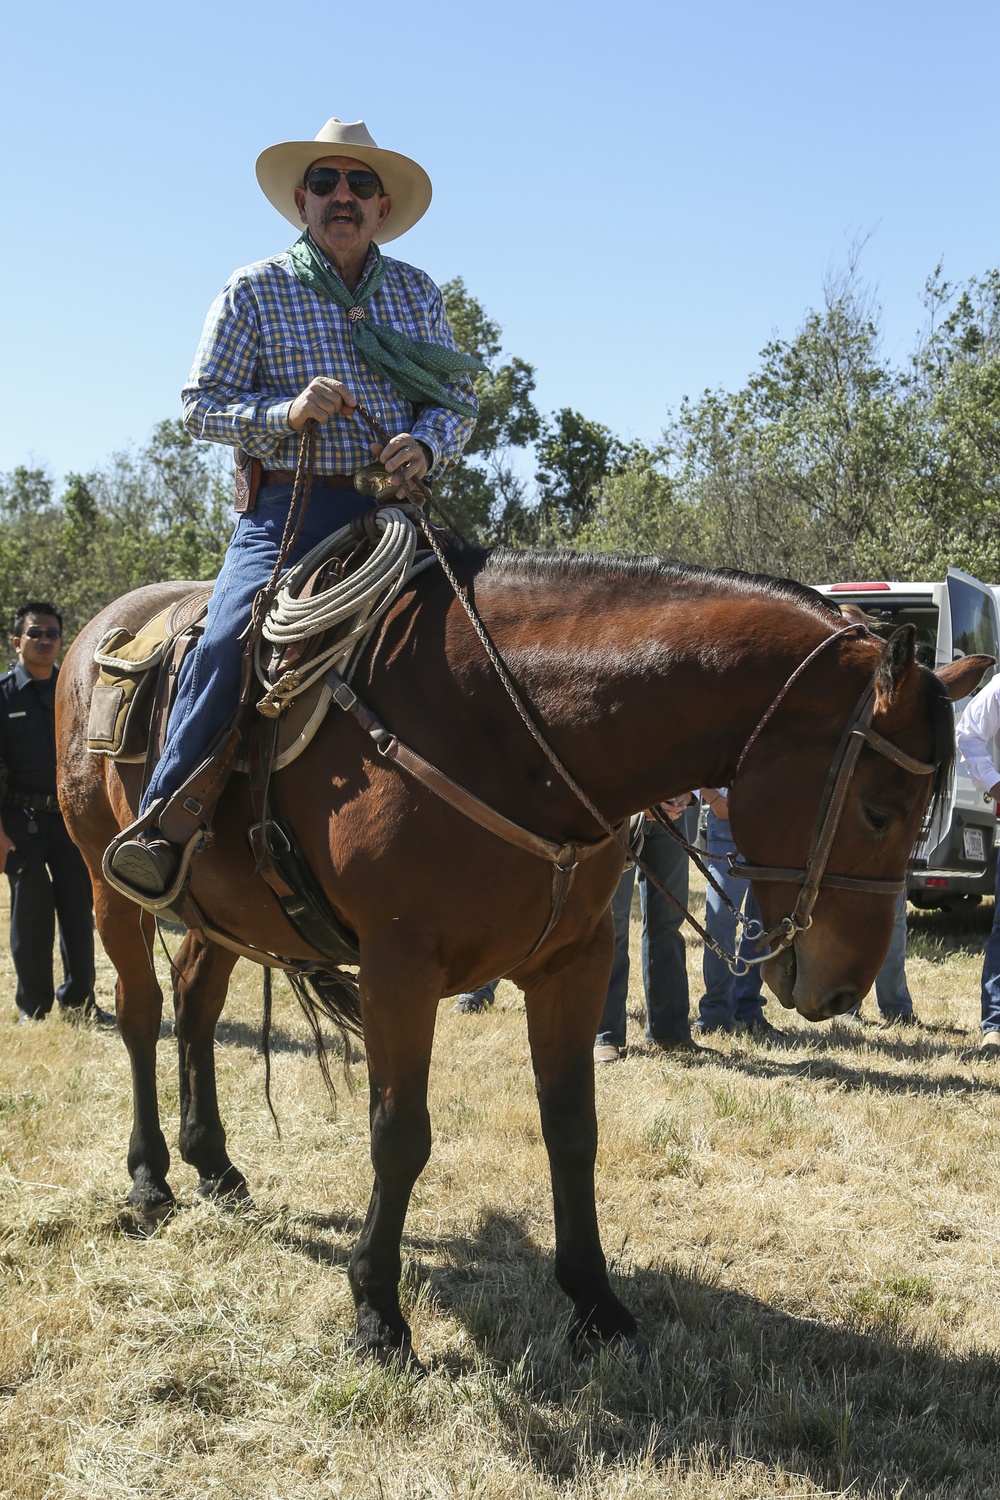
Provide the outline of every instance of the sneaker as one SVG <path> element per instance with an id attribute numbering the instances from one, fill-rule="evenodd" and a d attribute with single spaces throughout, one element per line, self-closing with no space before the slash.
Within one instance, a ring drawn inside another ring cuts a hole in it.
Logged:
<path id="1" fill-rule="evenodd" d="M 607 1043 L 594 1045 L 594 1064 L 606 1064 L 618 1062 L 623 1055 L 623 1050 L 613 1044 Z"/>
<path id="2" fill-rule="evenodd" d="M 724 1034 L 732 1034 L 734 1028 L 732 1024 L 720 1023 L 716 1025 L 710 1025 L 701 1020 L 697 1020 L 692 1025 L 692 1032 L 699 1035 Z"/>
<path id="3" fill-rule="evenodd" d="M 34 1013 L 18 1008 L 16 1025 L 24 1025 L 38 1023 L 44 1020 L 44 1016 L 39 1014 Z"/>
<path id="4" fill-rule="evenodd" d="M 180 852 L 178 848 L 163 838 L 146 841 L 137 839 L 127 841 L 116 850 L 111 863 L 112 873 L 126 885 L 144 895 L 158 896 L 168 891 L 176 878 Z"/>
<path id="5" fill-rule="evenodd" d="M 99 1029 L 117 1029 L 116 1018 L 92 1000 L 82 1006 L 60 1006 L 59 1011 L 62 1019 L 71 1025 L 93 1027 Z"/>
<path id="6" fill-rule="evenodd" d="M 454 1013 L 467 1014 L 481 1013 L 494 1004 L 494 995 L 491 988 L 483 987 L 471 992 L 465 992 L 459 996 L 452 1008 Z"/>
<path id="7" fill-rule="evenodd" d="M 920 1024 L 916 1015 L 912 1012 L 895 1015 L 882 1016 L 881 1021 L 882 1029 L 917 1026 Z"/>

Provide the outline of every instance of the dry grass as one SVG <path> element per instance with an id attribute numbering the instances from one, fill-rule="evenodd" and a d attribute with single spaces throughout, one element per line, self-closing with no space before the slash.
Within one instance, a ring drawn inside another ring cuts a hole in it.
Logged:
<path id="1" fill-rule="evenodd" d="M 999 1494 L 997 1403 L 1000 1073 L 957 1057 L 977 1031 L 979 962 L 991 908 L 961 920 L 916 917 L 910 978 L 925 1029 L 905 1031 L 787 1021 L 793 1044 L 778 1051 L 727 1039 L 713 1056 L 694 1064 L 633 1047 L 624 1063 L 600 1071 L 598 1201 L 606 1249 L 623 1294 L 653 1342 L 652 1369 L 572 1362 L 564 1349 L 568 1306 L 553 1286 L 550 1196 L 517 991 L 503 985 L 495 1010 L 460 1018 L 443 1005 L 431 1084 L 435 1153 L 415 1192 L 404 1244 L 404 1302 L 429 1379 L 359 1364 L 345 1348 L 353 1317 L 344 1268 L 370 1191 L 363 1068 L 332 1116 L 289 993 L 278 983 L 274 1094 L 284 1134 L 277 1141 L 262 1099 L 258 975 L 240 968 L 220 1031 L 220 1091 L 234 1156 L 250 1178 L 256 1206 L 236 1213 L 193 1202 L 194 1174 L 177 1161 L 171 1176 L 183 1208 L 150 1240 L 130 1239 L 119 1226 L 130 1115 L 127 1061 L 119 1039 L 62 1025 L 15 1029 L 9 1002 L 0 1016 L 0 1495 L 15 1499 L 128 1497 L 480 1497 L 659 1497 L 980 1496 Z M 172 1043 L 162 1042 L 161 1097 L 168 1138 L 177 1130 Z M 638 1042 L 640 1003 L 634 990 L 630 1026 Z M 10 1000 L 10 964 L 2 955 L 0 973 Z M 694 996 L 699 951 L 689 949 Z"/>

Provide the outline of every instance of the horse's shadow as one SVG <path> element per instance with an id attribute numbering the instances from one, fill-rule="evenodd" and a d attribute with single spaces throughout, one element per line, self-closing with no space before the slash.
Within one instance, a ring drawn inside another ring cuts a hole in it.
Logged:
<path id="1" fill-rule="evenodd" d="M 796 1316 L 720 1286 L 714 1277 L 663 1262 L 623 1267 L 618 1289 L 653 1342 L 647 1369 L 608 1350 L 591 1359 L 569 1355 L 567 1304 L 555 1285 L 552 1251 L 537 1246 L 518 1217 L 491 1211 L 468 1236 L 432 1238 L 403 1235 L 408 1258 L 401 1286 L 405 1311 L 422 1302 L 453 1317 L 464 1329 L 476 1353 L 447 1355 L 431 1366 L 451 1380 L 484 1380 L 483 1397 L 512 1457 L 528 1461 L 545 1479 L 566 1481 L 596 1460 L 612 1466 L 694 1461 L 724 1469 L 747 1459 L 779 1472 L 805 1476 L 818 1488 L 881 1493 L 986 1495 L 995 1493 L 995 1455 L 1000 1443 L 1000 1359 L 990 1353 L 950 1354 L 906 1332 L 909 1312 L 932 1295 L 921 1278 L 899 1277 L 883 1288 L 846 1298 L 839 1324 Z M 345 1266 L 350 1249 L 324 1243 L 324 1233 L 354 1238 L 362 1222 L 353 1214 L 306 1216 L 280 1233 L 286 1245 L 325 1265 Z"/>

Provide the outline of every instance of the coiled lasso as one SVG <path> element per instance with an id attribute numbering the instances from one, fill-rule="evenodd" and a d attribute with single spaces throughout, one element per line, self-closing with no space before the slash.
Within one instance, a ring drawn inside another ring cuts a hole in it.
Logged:
<path id="1" fill-rule="evenodd" d="M 277 649 L 339 627 L 336 640 L 300 668 L 291 667 L 272 685 L 261 664 L 259 641 L 254 651 L 257 675 L 266 690 L 257 707 L 266 717 L 277 717 L 292 699 L 305 691 L 333 665 L 342 674 L 355 648 L 390 607 L 411 576 L 426 564 L 423 560 L 414 567 L 418 532 L 409 517 L 397 507 L 383 506 L 374 512 L 373 520 L 381 535 L 372 552 L 353 573 L 324 591 L 307 598 L 297 598 L 295 590 L 328 559 L 352 541 L 351 527 L 343 527 L 315 547 L 286 574 L 263 624 L 263 638 Z"/>

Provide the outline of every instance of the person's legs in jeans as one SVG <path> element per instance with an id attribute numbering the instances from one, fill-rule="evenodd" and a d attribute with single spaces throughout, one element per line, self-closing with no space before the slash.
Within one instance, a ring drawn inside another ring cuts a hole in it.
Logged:
<path id="1" fill-rule="evenodd" d="M 640 873 L 640 896 L 642 907 L 642 960 L 647 1019 L 645 1040 L 669 1044 L 690 1041 L 689 995 L 686 965 L 686 950 L 681 928 L 683 918 L 681 910 L 658 891 Z M 688 901 L 689 861 L 686 852 L 659 824 L 647 820 L 642 856 L 654 876 L 686 907 Z M 684 833 L 683 818 L 678 831 Z"/>
<path id="2" fill-rule="evenodd" d="M 611 903 L 611 908 L 615 930 L 615 953 L 608 990 L 594 1046 L 615 1046 L 621 1051 L 626 1046 L 626 1006 L 630 965 L 629 954 L 629 932 L 630 916 L 636 872 L 635 866 L 630 863 L 625 868 Z"/>
<path id="3" fill-rule="evenodd" d="M 734 976 L 727 963 L 706 945 L 703 954 L 703 972 L 704 992 L 699 1004 L 699 1028 L 705 1031 L 721 1030 L 732 1031 L 736 1020 Z M 736 918 L 710 883 L 706 885 L 706 930 L 725 953 L 733 953 L 736 935 Z M 708 811 L 706 848 L 709 855 L 728 855 L 734 848 L 728 820 L 720 820 Z M 736 905 L 744 894 L 745 884 L 730 875 L 726 864 L 713 859 L 707 865 L 721 890 Z"/>
<path id="4" fill-rule="evenodd" d="M 981 1008 L 983 1033 L 1000 1032 L 1000 861 L 998 861 L 993 925 L 985 949 L 982 975 Z"/>
<path id="5" fill-rule="evenodd" d="M 905 973 L 905 961 L 907 937 L 907 899 L 904 891 L 897 901 L 889 948 L 875 981 L 875 993 L 879 1012 L 887 1019 L 897 1019 L 913 1015 L 913 1004 Z"/>
<path id="6" fill-rule="evenodd" d="M 750 963 L 746 973 L 734 976 L 734 1011 L 736 1021 L 751 1027 L 760 1023 L 764 1018 L 762 988 L 763 983 L 760 963 Z M 743 914 L 747 921 L 761 922 L 760 910 L 749 883 L 742 883 L 744 887 Z M 738 955 L 745 959 L 760 957 L 760 949 L 758 943 L 747 938 L 746 928 L 742 928 Z"/>
<path id="7" fill-rule="evenodd" d="M 261 490 L 256 512 L 239 517 L 211 599 L 201 642 L 185 657 L 163 752 L 141 802 L 143 812 L 159 797 L 169 798 L 196 768 L 237 704 L 244 647 L 239 638 L 248 623 L 255 595 L 266 584 L 277 558 L 293 487 L 281 484 Z M 314 490 L 307 516 L 289 560 L 289 566 L 371 504 L 353 490 Z"/>

